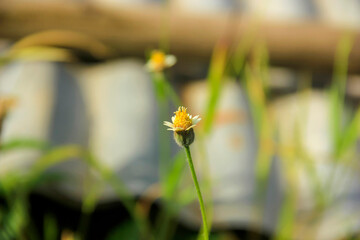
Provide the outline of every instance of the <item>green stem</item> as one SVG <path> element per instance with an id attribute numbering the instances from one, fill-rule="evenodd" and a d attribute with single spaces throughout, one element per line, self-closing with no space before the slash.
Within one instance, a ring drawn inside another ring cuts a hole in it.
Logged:
<path id="1" fill-rule="evenodd" d="M 193 163 L 190 151 L 189 146 L 184 146 L 187 157 L 193 180 L 194 182 L 197 193 L 200 206 L 201 213 L 203 222 L 203 235 L 205 240 L 208 240 L 209 238 L 208 234 L 209 234 L 207 221 L 206 216 L 205 207 L 200 189 L 200 187 L 197 178 Z"/>

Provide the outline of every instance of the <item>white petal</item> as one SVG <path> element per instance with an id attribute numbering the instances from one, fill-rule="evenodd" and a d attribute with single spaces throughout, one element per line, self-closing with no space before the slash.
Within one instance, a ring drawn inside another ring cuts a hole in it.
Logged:
<path id="1" fill-rule="evenodd" d="M 173 128 L 169 128 L 166 130 L 175 131 L 175 129 Z"/>
<path id="2" fill-rule="evenodd" d="M 175 117 L 174 115 L 171 119 L 174 124 L 175 118 Z"/>
<path id="3" fill-rule="evenodd" d="M 192 120 L 192 124 L 195 125 L 200 122 L 201 118 L 200 118 L 196 117 L 198 118 L 193 118 Z"/>
<path id="4" fill-rule="evenodd" d="M 191 129 L 192 128 L 193 128 L 197 125 L 192 125 L 186 129 L 186 131 Z"/>
<path id="5" fill-rule="evenodd" d="M 149 71 L 154 71 L 155 69 L 155 68 L 154 64 L 150 61 L 149 61 L 145 64 L 145 68 Z"/>
<path id="6" fill-rule="evenodd" d="M 177 61 L 176 57 L 173 55 L 167 55 L 165 59 L 165 65 L 168 67 L 170 67 L 174 65 Z"/>
<path id="7" fill-rule="evenodd" d="M 174 128 L 174 125 L 171 123 L 167 121 L 164 121 L 163 123 L 164 125 L 169 127 Z"/>

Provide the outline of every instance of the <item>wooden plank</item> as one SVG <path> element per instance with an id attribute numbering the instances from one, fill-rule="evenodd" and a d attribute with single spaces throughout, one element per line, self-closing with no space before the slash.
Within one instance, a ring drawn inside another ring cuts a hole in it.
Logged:
<path id="1" fill-rule="evenodd" d="M 62 30 L 53 36 L 34 39 L 25 44 L 44 44 L 68 46 L 74 44 L 76 48 L 93 48 L 93 55 L 103 58 L 123 56 L 143 56 L 146 49 L 157 47 L 163 33 L 162 26 L 167 26 L 171 52 L 178 56 L 180 60 L 188 58 L 208 59 L 214 46 L 220 39 L 224 39 L 235 46 L 251 35 L 251 43 L 264 42 L 268 48 L 272 64 L 289 67 L 331 71 L 334 60 L 334 53 L 340 38 L 346 33 L 351 33 L 354 37 L 354 45 L 350 56 L 349 67 L 350 72 L 360 73 L 360 32 L 333 28 L 319 23 L 311 22 L 293 23 L 255 22 L 251 19 L 236 15 L 232 13 L 212 15 L 206 14 L 197 15 L 179 11 L 171 6 L 165 14 L 162 8 L 156 5 L 133 8 L 107 7 L 83 2 L 69 2 L 11 1 L 0 1 L 0 37 L 15 40 L 40 31 L 53 30 Z M 84 41 L 71 40 L 75 35 L 82 36 Z"/>

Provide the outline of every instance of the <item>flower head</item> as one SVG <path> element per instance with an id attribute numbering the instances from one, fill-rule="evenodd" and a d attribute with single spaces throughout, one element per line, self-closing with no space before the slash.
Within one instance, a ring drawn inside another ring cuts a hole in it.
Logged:
<path id="1" fill-rule="evenodd" d="M 165 121 L 164 120 L 164 125 L 169 127 L 168 130 L 170 130 L 174 132 L 174 137 L 179 146 L 189 146 L 194 140 L 194 134 L 193 127 L 195 127 L 197 123 L 201 120 L 198 115 L 194 117 L 193 117 L 187 113 L 187 109 L 185 107 L 181 106 L 180 106 L 173 117 L 172 118 L 172 123 Z"/>
<path id="2" fill-rule="evenodd" d="M 173 55 L 166 55 L 163 51 L 159 50 L 153 50 L 151 53 L 151 54 L 150 58 L 146 64 L 146 67 L 149 71 L 154 72 L 160 72 L 164 70 L 166 68 L 168 68 L 172 66 L 176 63 L 177 60 L 175 56 Z"/>
<path id="3" fill-rule="evenodd" d="M 187 113 L 187 109 L 185 107 L 181 106 L 177 109 L 179 110 L 173 113 L 175 113 L 175 116 L 172 117 L 172 123 L 168 122 L 169 121 L 164 121 L 164 125 L 169 127 L 171 127 L 167 129 L 176 132 L 182 131 L 186 131 L 196 126 L 196 125 L 201 119 L 198 115 L 194 117 L 193 117 Z"/>

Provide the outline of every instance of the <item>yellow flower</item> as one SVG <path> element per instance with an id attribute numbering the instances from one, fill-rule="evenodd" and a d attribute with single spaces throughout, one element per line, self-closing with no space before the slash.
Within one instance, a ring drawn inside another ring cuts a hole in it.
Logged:
<path id="1" fill-rule="evenodd" d="M 73 240 L 75 239 L 74 234 L 72 231 L 65 229 L 64 231 L 63 229 L 61 236 L 61 240 Z"/>
<path id="2" fill-rule="evenodd" d="M 182 131 L 186 131 L 195 127 L 197 123 L 201 120 L 198 115 L 194 117 L 193 117 L 187 113 L 187 109 L 185 107 L 181 106 L 177 109 L 179 110 L 173 113 L 176 115 L 172 117 L 172 123 L 168 122 L 169 121 L 164 121 L 164 125 L 169 127 L 171 127 L 167 129 L 176 132 Z"/>
<path id="3" fill-rule="evenodd" d="M 177 60 L 175 56 L 173 55 L 166 55 L 163 51 L 159 50 L 153 50 L 151 54 L 150 58 L 147 63 L 146 66 L 147 69 L 152 72 L 160 72 L 164 70 L 166 68 L 168 68 L 172 66 L 176 63 Z"/>
<path id="4" fill-rule="evenodd" d="M 170 130 L 174 132 L 174 138 L 177 144 L 182 147 L 187 147 L 194 141 L 195 135 L 193 129 L 196 125 L 201 119 L 198 115 L 194 117 L 193 117 L 187 113 L 187 109 L 185 107 L 181 106 L 180 106 L 173 117 L 172 118 L 172 123 L 165 121 L 164 120 L 164 125 L 170 128 L 167 129 Z"/>

